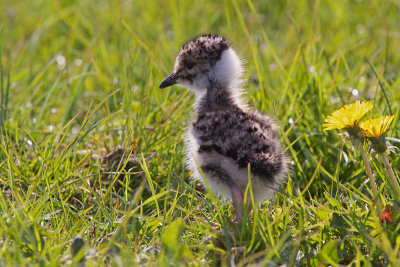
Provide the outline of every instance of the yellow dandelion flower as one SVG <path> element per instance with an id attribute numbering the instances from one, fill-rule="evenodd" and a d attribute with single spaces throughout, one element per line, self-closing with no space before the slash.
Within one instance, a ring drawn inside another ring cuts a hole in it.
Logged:
<path id="1" fill-rule="evenodd" d="M 379 138 L 387 132 L 394 118 L 394 116 L 384 116 L 375 119 L 371 119 L 364 122 L 360 123 L 360 129 L 364 135 L 368 138 Z"/>
<path id="2" fill-rule="evenodd" d="M 329 116 L 325 120 L 325 124 L 323 124 L 324 130 L 332 130 L 337 129 L 339 130 L 352 128 L 359 123 L 362 118 L 372 109 L 373 105 L 369 102 L 361 102 L 357 100 L 355 103 L 346 105 L 335 111 Z"/>

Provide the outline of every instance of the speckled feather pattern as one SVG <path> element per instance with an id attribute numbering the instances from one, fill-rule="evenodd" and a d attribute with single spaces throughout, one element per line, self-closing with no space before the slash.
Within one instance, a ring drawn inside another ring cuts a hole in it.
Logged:
<path id="1" fill-rule="evenodd" d="M 245 112 L 234 106 L 223 110 L 205 111 L 199 112 L 196 119 L 192 124 L 192 132 L 199 146 L 197 153 L 201 156 L 207 157 L 209 152 L 214 151 L 233 160 L 238 167 L 247 169 L 249 163 L 252 173 L 260 177 L 262 181 L 271 184 L 275 182 L 275 175 L 283 168 L 283 157 L 274 124 L 271 118 L 254 111 Z"/>
<path id="2" fill-rule="evenodd" d="M 191 69 L 195 64 L 204 63 L 211 63 L 212 66 L 216 61 L 220 59 L 222 52 L 230 47 L 229 43 L 223 38 L 219 36 L 215 35 L 205 35 L 183 45 L 177 57 L 176 61 L 181 62 L 180 67 L 185 68 Z M 174 71 L 180 71 L 177 69 Z"/>

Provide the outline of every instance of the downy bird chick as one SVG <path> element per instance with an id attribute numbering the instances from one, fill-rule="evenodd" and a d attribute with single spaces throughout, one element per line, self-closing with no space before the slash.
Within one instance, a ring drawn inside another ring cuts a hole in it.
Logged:
<path id="1" fill-rule="evenodd" d="M 160 83 L 159 88 L 164 88 L 175 84 L 188 88 L 196 93 L 195 110 L 195 116 L 189 127 L 186 136 L 186 152 L 188 166 L 193 173 L 193 178 L 204 183 L 199 167 L 203 173 L 212 192 L 232 200 L 237 216 L 242 217 L 244 197 L 244 193 L 249 181 L 248 168 L 250 164 L 252 192 L 255 202 L 269 199 L 280 184 L 287 172 L 287 163 L 278 138 L 276 125 L 270 117 L 248 108 L 244 105 L 241 98 L 242 88 L 242 74 L 243 70 L 241 61 L 226 39 L 216 35 L 203 35 L 183 45 L 176 59 L 173 73 Z"/>

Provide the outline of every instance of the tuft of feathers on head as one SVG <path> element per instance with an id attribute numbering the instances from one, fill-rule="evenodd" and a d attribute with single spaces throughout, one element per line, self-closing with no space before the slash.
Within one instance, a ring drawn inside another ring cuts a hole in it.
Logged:
<path id="1" fill-rule="evenodd" d="M 184 61 L 185 66 L 189 67 L 193 62 L 188 62 L 185 55 L 192 55 L 193 59 L 199 62 L 203 62 L 211 60 L 219 60 L 220 57 L 223 51 L 227 50 L 231 46 L 226 39 L 218 35 L 206 34 L 208 35 L 203 35 L 192 40 L 183 45 L 176 59 Z"/>

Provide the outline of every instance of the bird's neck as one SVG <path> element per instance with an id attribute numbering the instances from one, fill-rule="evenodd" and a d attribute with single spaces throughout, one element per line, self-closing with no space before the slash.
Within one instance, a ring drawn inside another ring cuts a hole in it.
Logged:
<path id="1" fill-rule="evenodd" d="M 220 84 L 214 84 L 208 87 L 206 92 L 201 95 L 198 100 L 198 107 L 200 112 L 204 112 L 213 111 L 223 110 L 231 108 L 237 106 L 240 101 L 239 96 L 234 94 L 233 88 L 229 88 L 228 86 L 224 86 Z"/>

